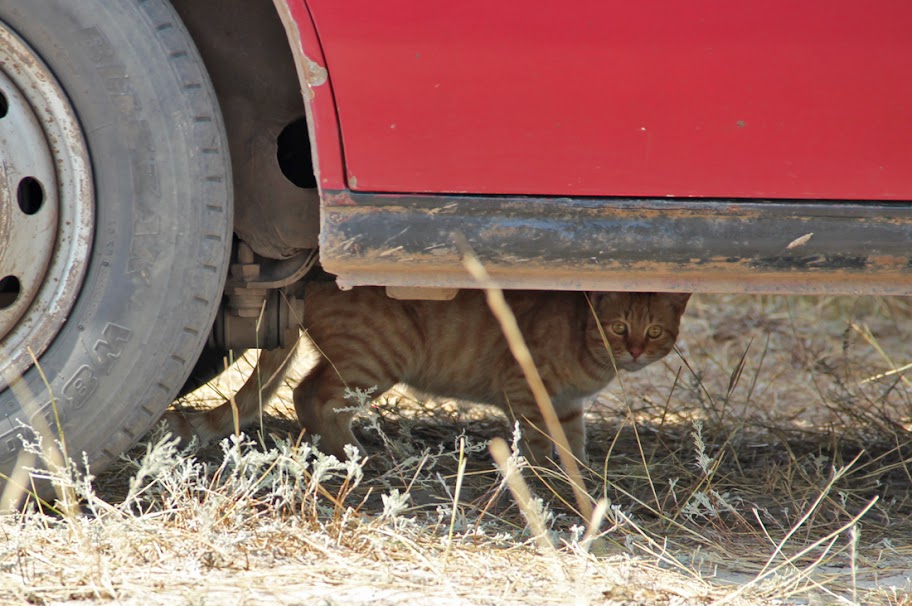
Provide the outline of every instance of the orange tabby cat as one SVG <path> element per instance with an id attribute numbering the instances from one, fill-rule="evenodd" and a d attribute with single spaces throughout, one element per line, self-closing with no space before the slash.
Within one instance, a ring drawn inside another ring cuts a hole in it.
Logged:
<path id="1" fill-rule="evenodd" d="M 319 449 L 342 458 L 345 444 L 359 445 L 350 428 L 352 412 L 336 411 L 354 405 L 344 398 L 346 388 L 375 389 L 378 396 L 399 382 L 437 396 L 494 404 L 522 423 L 525 455 L 534 463 L 543 463 L 552 453 L 552 442 L 543 432 L 545 422 L 482 291 L 462 290 L 452 301 L 404 301 L 388 298 L 383 287 L 362 287 L 343 292 L 331 283 L 312 283 L 304 291 L 305 332 L 320 354 L 319 360 L 294 390 L 294 403 L 299 422 L 312 435 L 320 435 Z M 588 293 L 575 292 L 508 291 L 504 294 L 526 341 L 575 456 L 586 462 L 583 400 L 603 389 L 616 376 L 616 369 L 635 371 L 671 352 L 689 294 L 641 293 Z M 295 348 L 261 353 L 259 382 L 255 373 L 235 398 L 242 427 L 257 420 L 260 402 L 268 402 L 280 384 Z M 227 403 L 209 412 L 195 415 L 167 414 L 172 430 L 185 440 L 197 434 L 204 442 L 231 433 L 234 423 L 231 408 Z M 264 383 L 262 401 L 258 393 L 258 382 Z"/>

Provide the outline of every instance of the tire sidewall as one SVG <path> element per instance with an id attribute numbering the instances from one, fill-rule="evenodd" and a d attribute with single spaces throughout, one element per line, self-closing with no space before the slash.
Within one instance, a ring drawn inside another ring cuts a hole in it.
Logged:
<path id="1" fill-rule="evenodd" d="M 223 286 L 230 242 L 231 193 L 227 146 L 212 87 L 186 33 L 170 6 L 160 0 L 109 2 L 98 0 L 29 2 L 0 0 L 0 17 L 44 60 L 68 95 L 85 137 L 92 166 L 96 200 L 94 238 L 84 282 L 67 320 L 39 362 L 43 374 L 33 367 L 23 377 L 26 390 L 6 390 L 0 397 L 0 418 L 8 417 L 0 436 L 0 465 L 9 466 L 21 448 L 22 425 L 34 425 L 35 415 L 42 415 L 55 432 L 59 418 L 71 458 L 78 460 L 85 451 L 95 467 L 102 467 L 137 440 L 157 420 L 187 376 L 207 336 Z"/>

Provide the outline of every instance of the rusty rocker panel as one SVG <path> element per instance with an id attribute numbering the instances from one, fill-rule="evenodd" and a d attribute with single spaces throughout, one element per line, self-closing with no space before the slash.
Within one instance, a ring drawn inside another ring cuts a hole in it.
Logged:
<path id="1" fill-rule="evenodd" d="M 900 202 L 620 199 L 390 195 L 324 191 L 320 242 L 323 267 L 339 276 L 342 287 L 371 284 L 417 287 L 477 287 L 463 267 L 452 237 L 461 232 L 497 281 L 505 288 L 824 294 L 912 294 L 912 203 Z"/>

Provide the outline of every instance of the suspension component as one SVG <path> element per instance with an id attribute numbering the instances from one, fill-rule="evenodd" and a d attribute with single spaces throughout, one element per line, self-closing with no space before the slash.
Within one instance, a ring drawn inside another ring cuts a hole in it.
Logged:
<path id="1" fill-rule="evenodd" d="M 215 321 L 209 341 L 211 347 L 239 350 L 253 348 L 268 349 L 283 347 L 296 339 L 302 316 L 301 312 L 302 302 L 299 297 L 304 284 L 299 280 L 316 264 L 316 251 L 305 251 L 288 259 L 278 260 L 259 258 L 244 241 L 238 243 L 235 263 L 231 266 L 225 291 L 226 295 Z"/>
<path id="2" fill-rule="evenodd" d="M 253 348 L 267 349 L 282 348 L 295 341 L 301 324 L 303 300 L 291 295 L 284 289 L 266 290 L 260 307 L 254 316 L 240 315 L 232 308 L 230 298 L 223 303 L 215 321 L 209 342 L 210 346 L 226 349 L 241 350 Z"/>

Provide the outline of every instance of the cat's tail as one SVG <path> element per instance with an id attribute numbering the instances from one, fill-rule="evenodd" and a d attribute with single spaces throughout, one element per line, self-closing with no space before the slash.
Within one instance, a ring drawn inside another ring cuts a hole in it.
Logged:
<path id="1" fill-rule="evenodd" d="M 254 424 L 260 419 L 263 408 L 275 397 L 287 374 L 287 369 L 293 365 L 300 349 L 296 341 L 283 348 L 261 351 L 254 370 L 234 398 L 213 409 L 203 412 L 194 412 L 169 410 L 162 418 L 171 433 L 185 444 L 196 437 L 202 445 L 230 434 L 241 428 Z"/>

